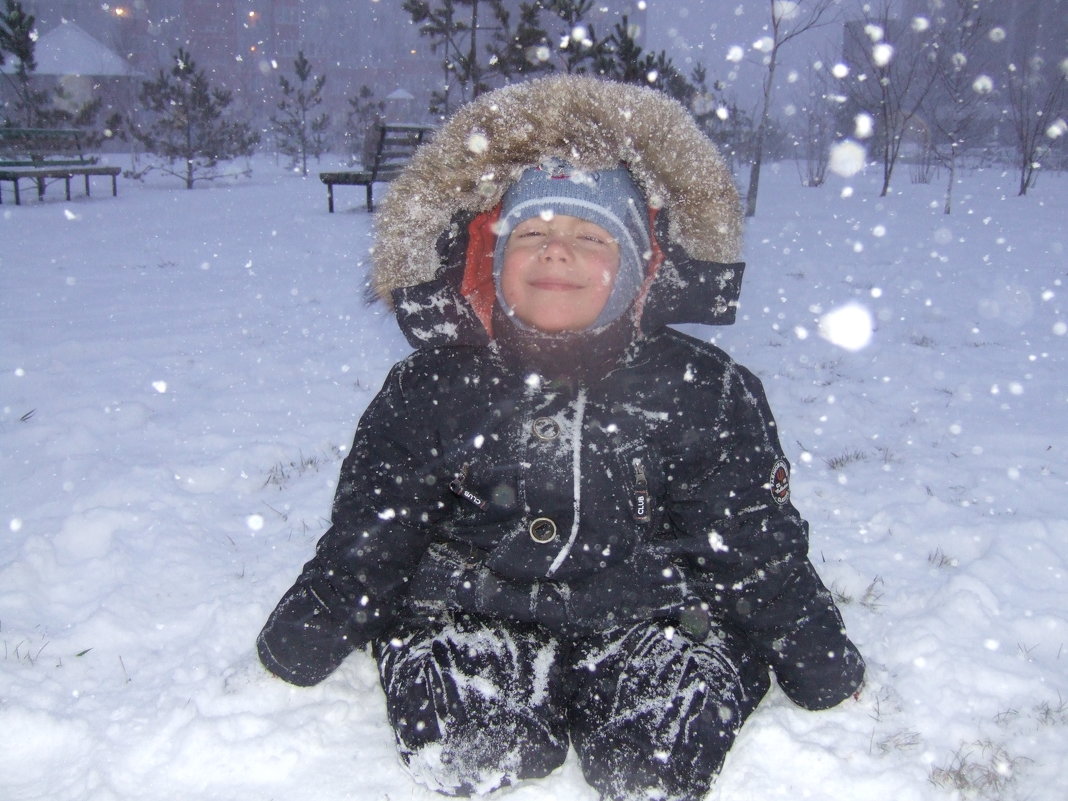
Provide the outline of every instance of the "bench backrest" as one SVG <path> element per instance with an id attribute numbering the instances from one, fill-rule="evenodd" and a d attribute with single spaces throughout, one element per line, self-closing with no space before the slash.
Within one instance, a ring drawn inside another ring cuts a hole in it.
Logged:
<path id="1" fill-rule="evenodd" d="M 82 131 L 73 129 L 6 128 L 0 128 L 0 159 L 7 160 L 23 159 L 33 162 L 47 162 L 50 158 L 61 156 L 69 160 L 73 159 L 84 161 L 81 142 Z"/>
<path id="2" fill-rule="evenodd" d="M 378 142 L 370 169 L 373 175 L 396 173 L 405 167 L 417 148 L 434 129 L 434 126 L 411 124 L 381 124 L 377 126 L 379 130 Z"/>

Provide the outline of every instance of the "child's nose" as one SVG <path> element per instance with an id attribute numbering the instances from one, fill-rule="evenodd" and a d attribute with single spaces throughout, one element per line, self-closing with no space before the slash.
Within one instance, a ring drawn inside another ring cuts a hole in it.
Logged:
<path id="1" fill-rule="evenodd" d="M 556 233 L 550 233 L 546 238 L 542 250 L 543 256 L 558 259 L 567 259 L 570 255 L 570 240 L 564 234 Z"/>

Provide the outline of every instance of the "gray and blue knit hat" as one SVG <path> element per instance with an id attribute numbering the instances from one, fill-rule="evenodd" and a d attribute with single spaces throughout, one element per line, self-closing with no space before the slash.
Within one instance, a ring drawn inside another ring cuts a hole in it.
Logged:
<path id="1" fill-rule="evenodd" d="M 547 213 L 569 215 L 595 223 L 609 232 L 618 243 L 620 251 L 620 265 L 613 289 L 600 314 L 589 328 L 600 328 L 618 319 L 637 297 L 645 277 L 645 268 L 652 256 L 647 201 L 628 170 L 622 166 L 608 170 L 590 171 L 577 169 L 563 160 L 549 160 L 536 167 L 528 168 L 503 196 L 493 266 L 498 303 L 507 312 L 512 311 L 504 298 L 501 286 L 505 247 L 511 231 L 525 220 Z"/>

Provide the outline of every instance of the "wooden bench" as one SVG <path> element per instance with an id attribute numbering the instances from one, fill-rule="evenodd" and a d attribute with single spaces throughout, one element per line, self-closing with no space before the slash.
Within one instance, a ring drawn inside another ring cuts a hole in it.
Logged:
<path id="1" fill-rule="evenodd" d="M 71 200 L 71 179 L 77 175 L 85 176 L 85 195 L 90 196 L 90 176 L 111 176 L 113 196 L 117 196 L 117 177 L 122 170 L 118 167 L 97 164 L 97 158 L 85 155 L 81 145 L 82 132 L 74 129 L 0 128 L 0 182 L 9 181 L 13 185 L 15 204 L 21 205 L 20 181 L 27 180 L 36 182 L 38 199 L 43 200 L 47 180 L 64 180 L 67 200 Z M 0 203 L 2 203 L 2 189 L 0 189 Z"/>
<path id="2" fill-rule="evenodd" d="M 320 172 L 320 179 L 327 187 L 329 212 L 334 213 L 334 185 L 361 185 L 366 187 L 366 205 L 369 212 L 373 210 L 373 184 L 380 182 L 389 182 L 400 174 L 418 147 L 434 129 L 434 126 L 411 124 L 377 124 L 377 142 L 371 164 L 360 170 L 343 170 Z"/>

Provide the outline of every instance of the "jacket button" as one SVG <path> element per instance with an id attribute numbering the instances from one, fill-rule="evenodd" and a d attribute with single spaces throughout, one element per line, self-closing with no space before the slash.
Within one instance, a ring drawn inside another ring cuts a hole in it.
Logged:
<path id="1" fill-rule="evenodd" d="M 560 432 L 560 426 L 556 421 L 548 417 L 539 417 L 534 420 L 532 424 L 532 430 L 535 436 L 543 440 L 552 440 L 559 436 Z"/>
<path id="2" fill-rule="evenodd" d="M 540 544 L 545 544 L 555 540 L 557 533 L 557 528 L 555 522 L 549 518 L 541 517 L 531 521 L 529 528 L 530 535 L 534 541 Z"/>

